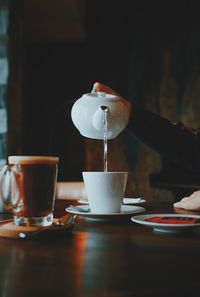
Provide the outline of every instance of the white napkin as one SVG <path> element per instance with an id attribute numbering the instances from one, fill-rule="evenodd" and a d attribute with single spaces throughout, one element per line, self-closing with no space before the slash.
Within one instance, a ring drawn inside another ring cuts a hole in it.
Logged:
<path id="1" fill-rule="evenodd" d="M 85 198 L 86 197 L 86 193 L 84 185 L 84 183 L 80 181 L 81 182 L 58 182 L 56 188 L 56 198 L 59 199 L 72 199 L 76 200 L 81 198 Z"/>
<path id="2" fill-rule="evenodd" d="M 200 190 L 198 190 L 191 194 L 190 196 L 182 198 L 181 201 L 174 203 L 174 207 L 181 208 L 187 210 L 193 210 L 200 211 Z"/>

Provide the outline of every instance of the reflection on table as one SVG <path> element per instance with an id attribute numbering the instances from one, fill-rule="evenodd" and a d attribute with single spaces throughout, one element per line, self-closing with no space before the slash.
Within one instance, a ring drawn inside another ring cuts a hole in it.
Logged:
<path id="1" fill-rule="evenodd" d="M 150 228 L 134 223 L 129 219 L 125 221 L 98 222 L 87 221 L 79 216 L 72 231 L 62 236 L 57 236 L 46 238 L 35 238 L 28 240 L 0 239 L 0 296 L 12 297 L 35 296 L 71 296 L 106 296 L 110 297 L 127 296 L 187 296 L 194 296 L 200 289 L 199 274 L 200 252 L 200 232 L 199 228 L 187 233 L 177 234 L 156 234 Z M 146 213 L 174 213 L 172 205 L 145 203 Z M 63 215 L 67 206 L 77 201 L 56 200 L 56 217 Z"/>

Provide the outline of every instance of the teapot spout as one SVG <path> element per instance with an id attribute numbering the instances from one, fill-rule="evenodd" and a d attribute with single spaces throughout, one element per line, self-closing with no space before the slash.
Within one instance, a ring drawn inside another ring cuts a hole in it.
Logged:
<path id="1" fill-rule="evenodd" d="M 100 105 L 94 114 L 92 120 L 93 125 L 96 130 L 104 132 L 102 131 L 104 131 L 105 119 L 108 119 L 109 110 L 107 106 L 103 105 L 101 107 Z"/>
<path id="2" fill-rule="evenodd" d="M 103 105 L 104 106 L 100 106 L 100 107 L 104 113 L 107 113 L 108 111 L 108 107 Z"/>

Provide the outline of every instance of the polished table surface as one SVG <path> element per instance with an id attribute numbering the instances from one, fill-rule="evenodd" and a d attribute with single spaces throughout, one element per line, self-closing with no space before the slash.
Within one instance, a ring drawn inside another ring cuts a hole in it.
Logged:
<path id="1" fill-rule="evenodd" d="M 198 228 L 189 233 L 172 235 L 155 233 L 149 228 L 134 223 L 129 220 L 116 222 L 94 222 L 78 219 L 73 228 L 72 232 L 59 236 L 47 238 L 33 238 L 28 240 L 0 238 L 0 297 L 49 296 L 64 297 L 89 296 L 101 297 L 138 296 L 199 296 L 200 292 L 200 232 Z M 173 208 L 167 204 L 147 203 L 145 213 L 173 213 Z M 56 215 L 62 215 L 68 202 L 56 200 Z"/>

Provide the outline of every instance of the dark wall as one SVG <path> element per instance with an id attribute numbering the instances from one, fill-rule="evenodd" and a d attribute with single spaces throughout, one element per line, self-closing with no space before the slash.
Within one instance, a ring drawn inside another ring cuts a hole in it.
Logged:
<path id="1" fill-rule="evenodd" d="M 127 69 L 128 61 L 127 27 L 127 7 L 116 6 L 114 15 L 111 9 L 111 3 L 107 3 L 107 9 L 105 12 L 102 5 L 97 11 L 92 1 L 86 1 L 85 8 L 85 27 L 86 35 L 85 39 L 80 41 L 52 40 L 29 40 L 27 37 L 24 41 L 24 54 L 23 63 L 24 67 L 23 84 L 23 153 L 28 154 L 57 154 L 60 158 L 60 179 L 68 179 L 72 180 L 81 178 L 81 172 L 85 167 L 85 141 L 73 126 L 70 116 L 71 101 L 79 98 L 83 93 L 90 92 L 95 81 L 101 81 L 113 86 L 123 93 L 127 91 L 127 81 L 128 73 Z"/>
<path id="2" fill-rule="evenodd" d="M 82 92 L 86 92 L 86 80 L 84 68 L 84 44 L 74 44 L 58 43 L 48 44 L 26 43 L 25 47 L 24 90 L 24 100 L 23 104 L 25 112 L 24 115 L 24 121 L 26 124 L 26 128 L 24 131 L 24 137 L 26 140 L 23 148 L 33 152 L 44 153 L 48 151 L 48 125 L 54 120 L 53 116 L 60 106 L 69 101 L 78 98 Z M 33 143 L 33 140 L 38 138 L 40 142 Z"/>
<path id="3" fill-rule="evenodd" d="M 71 100 L 79 98 L 83 93 L 90 91 L 95 81 L 100 81 L 111 86 L 124 96 L 137 103 L 174 121 L 181 120 L 192 127 L 200 125 L 199 111 L 200 93 L 199 83 L 200 65 L 200 26 L 198 14 L 198 8 L 193 1 L 105 1 L 97 1 L 88 0 L 83 2 L 85 14 L 83 25 L 86 36 L 79 41 L 59 39 L 50 39 L 46 40 L 24 37 L 23 42 L 24 53 L 23 60 L 23 128 L 22 153 L 27 154 L 42 154 L 51 153 L 51 147 L 49 141 L 53 124 L 56 137 L 56 144 L 52 149 L 62 158 L 60 175 L 60 179 L 80 179 L 80 171 L 86 166 L 85 156 L 86 140 L 81 137 L 73 126 L 69 116 L 71 104 Z M 148 177 L 151 172 L 159 168 L 159 159 L 136 140 L 122 137 L 122 141 L 126 142 L 126 156 L 128 167 L 133 176 L 132 192 L 152 196 L 156 193 L 149 188 Z M 91 153 L 86 153 L 94 160 L 94 148 Z M 59 16 L 59 5 L 57 4 L 57 13 Z M 96 145 L 89 145 L 90 149 Z M 65 118 L 65 108 L 67 109 Z"/>
<path id="4" fill-rule="evenodd" d="M 71 101 L 79 98 L 81 94 L 87 92 L 92 86 L 86 86 L 87 82 L 84 63 L 85 45 L 81 43 L 72 44 L 64 43 L 25 43 L 24 75 L 23 118 L 23 151 L 27 154 L 46 155 L 44 154 L 57 155 L 60 157 L 59 179 L 80 179 L 80 170 L 84 165 L 84 140 L 80 137 L 78 132 L 72 125 L 70 115 Z"/>

